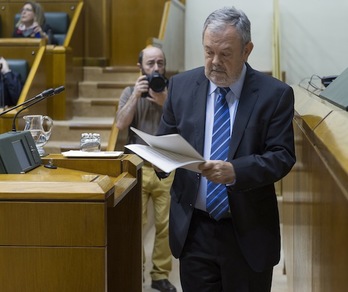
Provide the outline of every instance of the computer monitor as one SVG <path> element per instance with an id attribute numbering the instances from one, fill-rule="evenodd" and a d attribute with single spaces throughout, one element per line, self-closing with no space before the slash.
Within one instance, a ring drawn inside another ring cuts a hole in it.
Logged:
<path id="1" fill-rule="evenodd" d="M 30 132 L 28 131 L 24 131 L 20 132 L 11 132 L 5 133 L 0 135 L 0 174 L 14 174 L 25 173 L 35 168 L 41 164 L 41 159 L 39 154 L 35 143 Z"/>
<path id="2" fill-rule="evenodd" d="M 348 68 L 345 70 L 335 79 L 319 94 L 319 96 L 328 101 L 332 103 L 338 107 L 348 111 Z"/>

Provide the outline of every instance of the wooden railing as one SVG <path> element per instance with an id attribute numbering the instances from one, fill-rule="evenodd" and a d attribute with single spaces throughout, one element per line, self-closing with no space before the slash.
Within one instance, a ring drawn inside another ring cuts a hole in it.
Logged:
<path id="1" fill-rule="evenodd" d="M 78 24 L 81 19 L 81 16 L 84 3 L 82 1 L 76 4 L 78 5 L 75 7 L 75 11 L 71 20 L 70 21 L 69 28 L 65 38 L 63 46 L 66 47 L 72 46 L 71 45 L 71 44 L 73 37 L 77 30 Z"/>

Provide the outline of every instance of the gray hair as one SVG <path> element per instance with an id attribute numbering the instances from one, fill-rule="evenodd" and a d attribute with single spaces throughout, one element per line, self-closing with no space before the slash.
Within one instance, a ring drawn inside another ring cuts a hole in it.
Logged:
<path id="1" fill-rule="evenodd" d="M 220 9 L 216 10 L 209 15 L 206 20 L 203 27 L 202 40 L 204 39 L 204 34 L 207 28 L 208 28 L 214 31 L 222 30 L 227 25 L 235 27 L 239 33 L 241 37 L 244 46 L 251 41 L 251 26 L 250 22 L 248 18 L 244 12 L 234 7 L 225 7 Z"/>

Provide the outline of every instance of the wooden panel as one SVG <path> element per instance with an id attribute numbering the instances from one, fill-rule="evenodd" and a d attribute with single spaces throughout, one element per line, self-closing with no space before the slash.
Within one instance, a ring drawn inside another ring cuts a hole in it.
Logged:
<path id="1" fill-rule="evenodd" d="M 6 2 L 0 4 L 0 12 L 2 24 L 2 36 L 3 38 L 7 38 L 12 37 L 14 30 L 15 23 L 14 22 L 14 17 L 16 13 L 19 13 L 20 7 L 21 9 L 23 5 L 23 1 L 21 4 L 14 3 L 10 3 L 6 1 Z"/>
<path id="2" fill-rule="evenodd" d="M 71 52 L 69 49 L 62 46 L 47 46 L 46 55 L 47 65 L 45 69 L 46 73 L 47 82 L 52 88 L 56 88 L 60 86 L 66 86 L 66 82 L 71 85 L 68 78 L 69 77 L 67 67 L 73 65 L 68 62 L 68 58 Z M 67 96 L 67 92 L 70 92 L 71 87 L 67 87 L 66 90 L 60 93 L 59 96 L 54 97 L 47 100 L 47 109 L 46 114 L 56 120 L 64 120 L 68 117 L 72 115 L 71 109 L 68 109 L 66 105 Z M 68 115 L 66 110 L 70 111 Z"/>
<path id="3" fill-rule="evenodd" d="M 113 13 L 111 27 L 111 49 L 112 47 L 110 65 L 136 65 L 140 50 L 145 47 L 147 39 L 151 37 L 158 37 L 164 6 L 164 1 L 160 0 L 143 1 L 139 0 L 130 0 L 124 1 L 112 0 L 112 9 Z"/>
<path id="4" fill-rule="evenodd" d="M 108 291 L 127 291 L 142 292 L 143 266 L 142 253 L 143 243 L 141 217 L 137 215 L 142 213 L 141 194 L 141 183 L 137 183 L 127 195 L 118 203 L 116 208 L 108 208 L 108 250 L 107 261 L 108 273 L 113 276 L 108 277 Z M 141 173 L 139 170 L 138 182 L 142 182 Z M 119 263 L 131 263 L 133 264 L 123 265 Z M 137 156 L 135 159 L 139 159 Z"/>
<path id="5" fill-rule="evenodd" d="M 0 245 L 22 245 L 45 246 L 106 246 L 106 232 L 105 219 L 106 213 L 104 203 L 64 203 L 54 202 L 50 203 L 44 202 L 0 202 Z"/>
<path id="6" fill-rule="evenodd" d="M 111 30 L 111 17 L 115 18 L 117 16 L 113 15 L 115 11 L 111 4 L 111 0 L 98 0 L 100 1 L 87 0 L 85 4 L 85 34 L 86 38 L 85 55 L 86 59 L 91 58 L 109 60 L 111 47 L 110 48 Z"/>
<path id="7" fill-rule="evenodd" d="M 292 260 L 293 264 L 296 268 L 296 275 L 293 283 L 294 291 L 298 291 L 299 287 L 298 286 L 300 283 L 302 291 L 310 291 L 312 274 L 313 257 L 312 250 L 313 236 L 311 224 L 308 223 L 312 221 L 312 207 L 311 203 L 312 199 L 311 186 L 311 182 L 308 178 L 309 169 L 303 167 L 303 165 L 308 165 L 308 163 L 312 163 L 313 155 L 313 149 L 306 139 L 306 137 L 299 131 L 295 123 L 296 135 L 296 156 L 298 161 L 294 169 L 295 174 L 293 187 L 294 195 L 292 199 L 293 225 L 292 227 L 294 234 L 301 234 L 301 236 L 293 236 L 293 249 L 296 250 L 296 256 Z M 291 205 L 286 196 L 283 199 L 287 205 Z M 289 227 L 283 225 L 284 231 Z M 287 266 L 287 271 L 291 272 L 290 267 Z M 284 242 L 288 240 L 285 238 Z"/>
<path id="8" fill-rule="evenodd" d="M 288 282 L 289 292 L 306 291 L 320 292 L 333 291 L 346 291 L 346 264 L 348 260 L 348 230 L 346 226 L 348 219 L 348 201 L 347 190 L 348 174 L 346 166 L 348 162 L 347 147 L 347 141 L 343 130 L 348 121 L 348 114 L 336 108 L 331 111 L 313 130 L 308 119 L 299 123 L 295 121 L 294 126 L 295 130 L 296 152 L 297 161 L 291 173 L 283 179 L 283 244 Z M 321 112 L 322 102 L 311 96 L 313 102 L 310 108 L 317 113 Z M 295 98 L 300 99 L 308 93 L 298 91 Z M 299 113 L 304 109 L 296 108 Z"/>
<path id="9" fill-rule="evenodd" d="M 348 191 L 348 182 L 346 178 L 348 171 L 348 138 L 347 131 L 348 113 L 344 111 L 334 111 L 327 116 L 323 123 L 320 124 L 314 131 L 318 147 L 320 151 L 325 158 L 329 163 L 335 167 L 335 174 L 338 178 L 341 184 L 344 191 Z M 348 200 L 348 193 L 346 193 L 346 197 Z"/>
<path id="10" fill-rule="evenodd" d="M 112 176 L 118 176 L 122 171 L 122 167 L 120 163 L 120 159 L 110 158 L 103 159 L 101 158 L 95 159 L 67 158 L 59 154 L 51 154 L 48 156 L 43 158 L 44 163 L 46 163 L 50 160 L 55 165 L 59 167 L 63 167 L 78 170 L 83 170 L 100 174 L 106 174 Z M 123 159 L 123 157 L 120 158 Z"/>
<path id="11" fill-rule="evenodd" d="M 86 167 L 95 171 L 102 168 L 104 172 L 110 171 L 114 176 L 106 176 L 60 167 L 53 169 L 46 169 L 42 165 L 28 173 L 20 175 L 3 175 L 0 179 L 0 261 L 0 291 L 13 292 L 23 291 L 30 292 L 44 292 L 81 291 L 85 292 L 108 291 L 142 291 L 141 181 L 141 159 L 134 155 L 124 155 L 125 165 L 121 159 L 98 160 L 88 159 L 72 160 L 56 155 L 55 164 L 61 162 L 79 169 Z M 109 204 L 109 198 L 113 199 L 112 195 L 108 196 L 108 190 L 113 190 L 113 186 L 104 182 L 103 176 L 107 181 L 112 181 L 117 185 L 124 180 L 120 185 L 129 185 L 129 187 L 117 188 L 118 198 L 117 205 Z M 95 183 L 103 189 L 104 199 L 100 198 L 100 191 L 90 185 Z M 90 200 L 90 189 L 99 196 L 96 202 Z M 77 201 L 70 199 L 78 197 L 82 191 L 86 194 Z M 61 198 L 55 195 L 61 191 Z M 7 184 L 12 181 L 11 189 Z M 107 162 L 111 165 L 105 168 Z M 20 182 L 27 185 L 22 187 Z M 54 188 L 55 184 L 62 184 Z M 90 160 L 89 164 L 83 162 Z M 49 155 L 46 159 L 53 158 Z M 119 171 L 116 175 L 115 168 Z M 126 182 L 132 180 L 131 184 Z"/>
<path id="12" fill-rule="evenodd" d="M 26 292 L 46 292 L 79 291 L 87 292 L 106 291 L 105 278 L 106 267 L 105 252 L 104 248 L 57 248 L 19 247 L 0 247 L 0 291 L 13 292 L 25 291 Z"/>
<path id="13" fill-rule="evenodd" d="M 84 172 L 58 167 L 54 169 L 47 168 L 42 165 L 25 174 L 0 174 L 0 200 L 22 200 L 39 201 L 43 200 L 50 201 L 77 201 L 100 202 L 110 199 L 112 202 L 114 190 L 113 189 L 116 178 L 112 178 L 108 176 L 100 175 L 93 173 Z"/>
<path id="14" fill-rule="evenodd" d="M 30 67 L 33 65 L 36 55 L 38 51 L 43 44 L 40 39 L 17 39 L 9 38 L 5 39 L 3 37 L 0 41 L 1 54 L 4 58 L 13 59 L 26 59 Z"/>

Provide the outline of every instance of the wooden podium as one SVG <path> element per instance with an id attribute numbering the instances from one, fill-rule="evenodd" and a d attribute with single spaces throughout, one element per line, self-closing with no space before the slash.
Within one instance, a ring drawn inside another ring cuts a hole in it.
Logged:
<path id="1" fill-rule="evenodd" d="M 50 162 L 58 168 L 54 169 L 47 168 L 42 165 L 26 174 L 0 174 L 0 291 L 13 292 L 23 291 L 28 292 L 91 292 L 114 291 L 142 291 L 142 243 L 141 220 L 141 172 L 142 160 L 135 155 L 123 155 L 119 158 L 66 158 L 59 154 L 46 156 L 42 164 Z"/>

